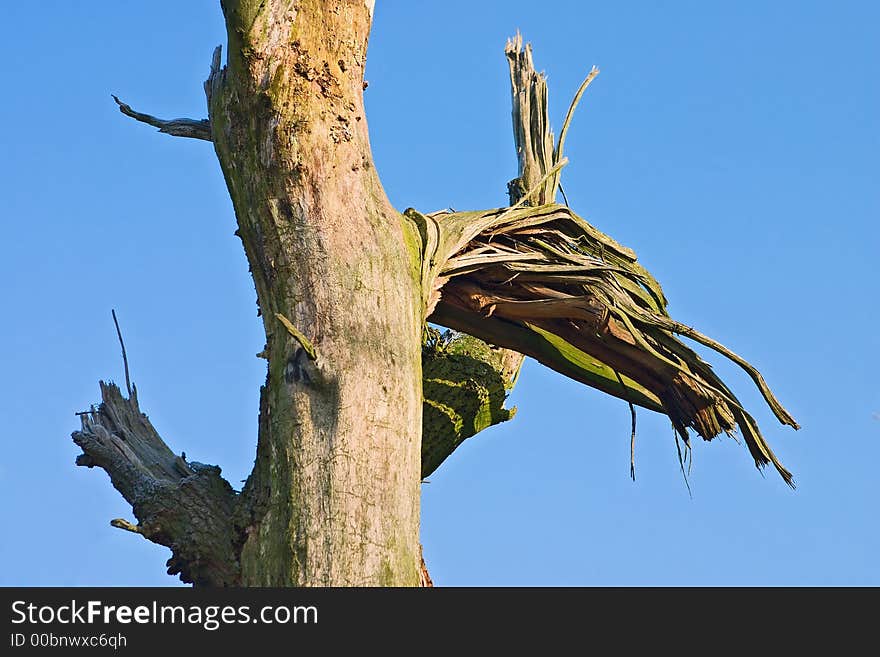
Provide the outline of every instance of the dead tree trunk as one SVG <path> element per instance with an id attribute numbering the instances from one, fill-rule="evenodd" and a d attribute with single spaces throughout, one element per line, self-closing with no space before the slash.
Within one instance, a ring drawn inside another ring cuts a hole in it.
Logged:
<path id="1" fill-rule="evenodd" d="M 267 339 L 268 368 L 256 468 L 244 492 L 256 502 L 240 557 L 243 585 L 416 585 L 419 580 L 419 508 L 421 401 L 420 343 L 422 315 L 414 237 L 387 199 L 373 167 L 363 104 L 363 77 L 373 3 L 317 0 L 292 2 L 226 2 L 224 7 L 229 38 L 228 65 L 209 81 L 209 113 L 213 140 L 238 217 L 239 229 L 255 282 Z"/>
<path id="2" fill-rule="evenodd" d="M 388 202 L 373 165 L 363 105 L 363 76 L 373 3 L 342 0 L 248 1 L 223 1 L 228 35 L 227 66 L 221 68 L 218 51 L 206 86 L 209 120 L 163 122 L 120 105 L 121 111 L 171 134 L 213 141 L 229 190 L 255 285 L 266 336 L 267 380 L 262 390 L 256 467 L 236 500 L 228 551 L 235 564 L 212 574 L 183 571 L 184 577 L 201 583 L 281 586 L 300 585 L 418 585 L 420 578 L 419 510 L 421 410 L 421 342 L 423 319 L 417 233 Z M 101 410 L 111 413 L 126 400 L 106 393 Z M 91 422 L 77 438 L 85 447 L 97 424 Z M 113 473 L 113 465 L 86 457 L 86 464 L 100 464 Z M 145 509 L 132 498 L 136 513 Z M 165 544 L 183 544 L 172 537 Z"/>
<path id="3" fill-rule="evenodd" d="M 419 545 L 419 484 L 466 438 L 513 415 L 503 404 L 526 354 L 565 375 L 636 405 L 668 415 L 685 442 L 690 428 L 706 439 L 739 427 L 757 465 L 773 463 L 787 482 L 792 479 L 770 450 L 749 414 L 707 364 L 674 336 L 684 335 L 734 360 L 750 374 L 780 421 L 797 427 L 753 366 L 711 339 L 667 316 L 664 292 L 631 252 L 555 201 L 565 134 L 577 99 L 598 71 L 592 71 L 580 89 L 555 145 L 549 128 L 546 85 L 518 38 L 509 44 L 519 176 L 510 185 L 510 207 L 471 212 L 399 213 L 388 202 L 373 165 L 363 105 L 363 77 L 373 4 L 371 0 L 226 0 L 222 3 L 228 34 L 227 66 L 222 67 L 218 47 L 205 88 L 210 118 L 163 120 L 136 111 L 117 99 L 121 112 L 170 134 L 213 142 L 224 174 L 255 285 L 266 336 L 267 379 L 261 393 L 256 464 L 241 493 L 232 489 L 216 467 L 189 461 L 168 449 L 139 408 L 134 389 L 127 400 L 114 385 L 102 385 L 102 403 L 84 415 L 73 440 L 84 449 L 77 464 L 104 469 L 134 510 L 138 525 L 117 519 L 112 523 L 172 549 L 169 572 L 202 586 L 290 586 L 431 585 Z M 426 318 L 470 334 L 447 338 L 426 327 Z"/>

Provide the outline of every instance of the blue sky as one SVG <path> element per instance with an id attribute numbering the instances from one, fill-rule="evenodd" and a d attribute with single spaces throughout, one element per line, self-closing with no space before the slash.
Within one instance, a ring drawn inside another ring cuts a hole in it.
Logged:
<path id="1" fill-rule="evenodd" d="M 803 428 L 799 433 L 778 425 L 743 372 L 707 353 L 755 417 L 799 485 L 792 493 L 772 471 L 757 473 L 746 449 L 729 439 L 695 443 L 690 497 L 680 474 L 669 421 L 648 411 L 639 412 L 635 484 L 629 478 L 629 411 L 626 405 L 528 362 L 510 401 L 520 409 L 515 419 L 468 440 L 423 487 L 422 537 L 433 578 L 440 585 L 880 585 L 877 463 L 880 459 L 878 303 L 880 99 L 876 77 L 880 7 L 872 2 L 417 2 L 378 0 L 369 54 L 366 99 L 375 161 L 395 207 L 476 209 L 505 204 L 506 182 L 516 174 L 503 44 L 518 28 L 534 46 L 536 65 L 548 73 L 552 122 L 558 128 L 576 86 L 594 63 L 603 70 L 582 101 L 568 137 L 563 185 L 575 211 L 634 250 L 665 287 L 673 316 L 718 339 L 756 364 Z M 101 471 L 73 467 L 75 412 L 98 400 L 97 380 L 124 378 L 109 309 L 118 312 L 142 406 L 172 448 L 202 462 L 219 463 L 232 483 L 244 479 L 252 467 L 263 340 L 251 280 L 218 164 L 209 143 L 169 138 L 118 114 L 110 92 L 141 110 L 165 117 L 205 115 L 202 87 L 214 46 L 226 41 L 218 1 L 80 2 L 47 1 L 6 6 L 7 32 L 0 43 L 2 227 L 0 354 L 0 401 L 6 437 L 0 471 L 0 585 L 175 585 L 163 570 L 168 551 L 108 525 L 131 511 Z"/>

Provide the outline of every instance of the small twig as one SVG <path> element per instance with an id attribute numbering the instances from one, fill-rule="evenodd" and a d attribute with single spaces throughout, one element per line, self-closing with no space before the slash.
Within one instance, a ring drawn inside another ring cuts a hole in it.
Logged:
<path id="1" fill-rule="evenodd" d="M 318 356 L 315 348 L 302 332 L 301 332 L 294 326 L 290 320 L 280 313 L 276 313 L 276 317 L 285 327 L 290 335 L 295 338 L 312 361 L 317 361 Z"/>
<path id="2" fill-rule="evenodd" d="M 552 161 L 557 162 L 563 158 L 563 148 L 565 140 L 575 109 L 588 86 L 599 73 L 598 67 L 593 66 L 589 73 L 577 91 L 574 97 L 567 113 L 556 145 L 553 150 Z M 556 190 L 560 185 L 560 176 L 558 175 L 554 178 L 549 197 L 554 198 Z"/>
<path id="3" fill-rule="evenodd" d="M 123 340 L 118 321 L 116 316 L 115 309 L 112 309 L 111 311 L 117 334 L 120 344 L 123 358 L 126 386 L 128 397 L 131 398 L 132 394 L 132 390 L 130 381 L 129 370 L 125 346 Z"/>
<path id="4" fill-rule="evenodd" d="M 120 112 L 136 120 L 158 128 L 159 132 L 174 136 L 183 137 L 212 141 L 212 136 L 210 122 L 206 119 L 198 120 L 183 118 L 165 120 L 133 110 L 129 105 L 122 102 L 117 96 L 110 94 L 119 107 Z"/>
<path id="5" fill-rule="evenodd" d="M 560 182 L 559 186 L 559 190 L 562 195 L 564 202 L 564 203 L 566 207 L 570 207 L 567 197 L 561 184 Z"/>
<path id="6" fill-rule="evenodd" d="M 139 527 L 124 519 L 121 518 L 111 519 L 110 523 L 113 527 L 127 531 L 141 535 L 143 535 L 143 531 Z"/>
<path id="7" fill-rule="evenodd" d="M 632 402 L 628 399 L 626 399 L 631 413 L 631 442 L 630 446 L 631 458 L 631 463 L 630 472 L 632 480 L 635 481 L 634 455 L 635 451 L 636 425 L 636 411 Z M 620 374 L 617 370 L 613 370 L 618 380 L 626 395 L 627 389 Z"/>
<path id="8" fill-rule="evenodd" d="M 690 498 L 693 499 L 692 491 L 689 483 L 688 476 L 684 468 L 684 461 L 682 455 L 679 439 L 678 431 L 674 429 L 673 433 L 677 450 L 679 465 L 680 463 L 680 468 L 688 493 Z M 685 443 L 686 450 L 691 448 Z"/>
<path id="9" fill-rule="evenodd" d="M 565 139 L 575 110 L 582 96 L 590 84 L 599 73 L 599 69 L 593 66 L 587 76 L 578 89 L 571 103 L 563 123 L 554 153 L 554 161 L 559 161 L 562 156 Z"/>

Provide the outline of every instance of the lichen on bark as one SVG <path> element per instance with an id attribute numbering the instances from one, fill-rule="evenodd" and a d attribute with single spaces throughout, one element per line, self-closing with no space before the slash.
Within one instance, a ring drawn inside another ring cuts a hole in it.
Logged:
<path id="1" fill-rule="evenodd" d="M 492 347 L 483 341 L 466 334 L 444 333 L 428 326 L 422 355 L 424 404 L 421 455 L 422 478 L 430 476 L 462 442 L 489 427 L 511 419 L 516 409 L 504 407 L 509 392 L 515 384 L 522 358 L 518 353 Z"/>

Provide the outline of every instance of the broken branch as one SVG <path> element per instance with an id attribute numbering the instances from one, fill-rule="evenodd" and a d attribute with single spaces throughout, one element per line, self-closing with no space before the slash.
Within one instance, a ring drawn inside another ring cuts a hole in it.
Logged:
<path id="1" fill-rule="evenodd" d="M 75 462 L 80 466 L 101 468 L 107 472 L 114 486 L 132 506 L 138 525 L 119 519 L 110 522 L 115 527 L 140 534 L 151 541 L 171 548 L 172 556 L 168 563 L 168 574 L 179 574 L 182 581 L 202 586 L 230 586 L 239 584 L 238 544 L 241 532 L 233 523 L 239 496 L 221 476 L 219 467 L 187 462 L 168 447 L 139 408 L 136 393 L 126 400 L 115 384 L 101 383 L 102 403 L 88 414 L 81 416 L 82 428 L 72 434 L 73 441 L 84 450 Z"/>
<path id="2" fill-rule="evenodd" d="M 121 113 L 136 120 L 158 128 L 159 132 L 175 136 L 212 141 L 211 127 L 208 119 L 197 120 L 186 118 L 180 118 L 168 120 L 160 119 L 151 115 L 135 111 L 127 104 L 122 101 L 117 96 L 110 94 L 119 107 Z"/>

